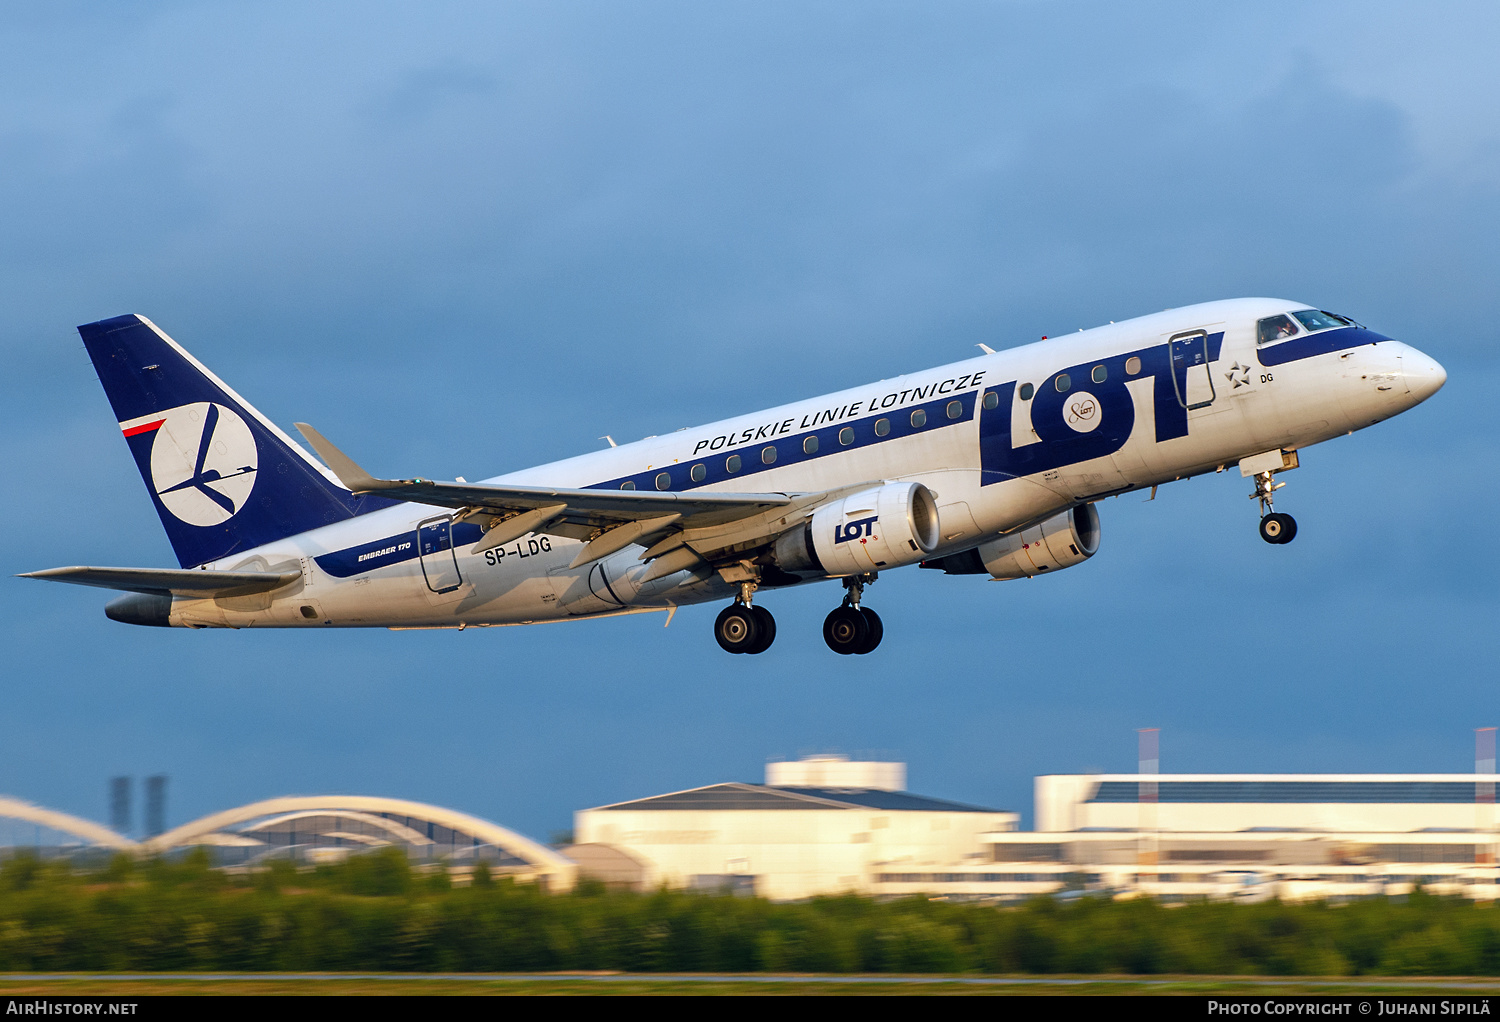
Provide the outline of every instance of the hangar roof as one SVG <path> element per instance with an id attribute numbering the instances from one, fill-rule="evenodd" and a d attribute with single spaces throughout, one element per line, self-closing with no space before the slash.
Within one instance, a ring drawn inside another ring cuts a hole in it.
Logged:
<path id="1" fill-rule="evenodd" d="M 705 810 L 728 811 L 759 810 L 838 810 L 871 809 L 887 811 L 973 812 L 993 813 L 1002 811 L 902 792 L 873 789 L 790 787 L 773 787 L 736 782 L 729 782 L 599 807 L 604 810 Z"/>

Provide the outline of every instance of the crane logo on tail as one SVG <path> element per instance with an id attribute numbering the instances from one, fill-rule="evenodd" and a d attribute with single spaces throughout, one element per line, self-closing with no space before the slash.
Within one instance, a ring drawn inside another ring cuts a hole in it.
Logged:
<path id="1" fill-rule="evenodd" d="M 187 524 L 203 527 L 217 525 L 233 517 L 246 503 L 254 486 L 259 454 L 254 436 L 240 415 L 224 405 L 198 401 L 121 425 L 127 438 L 154 431 L 150 457 L 151 480 L 158 498 L 170 513 Z"/>

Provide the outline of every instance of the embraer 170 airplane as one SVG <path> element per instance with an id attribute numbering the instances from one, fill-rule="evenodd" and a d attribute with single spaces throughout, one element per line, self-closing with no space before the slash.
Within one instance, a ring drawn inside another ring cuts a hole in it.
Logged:
<path id="1" fill-rule="evenodd" d="M 1057 571 L 1089 559 L 1100 545 L 1097 499 L 1235 466 L 1254 483 L 1262 538 L 1275 545 L 1293 540 L 1296 522 L 1272 507 L 1277 474 L 1298 466 L 1300 449 L 1374 424 L 1417 405 L 1442 387 L 1447 374 L 1431 357 L 1348 319 L 1292 302 L 1244 298 L 1181 308 L 998 352 L 941 367 L 623 445 L 481 482 L 375 478 L 311 427 L 297 424 L 323 465 L 143 316 L 129 315 L 81 326 L 81 335 L 180 563 L 176 569 L 63 567 L 26 576 L 126 591 L 104 609 L 110 619 L 134 624 L 195 627 L 456 627 L 524 624 L 654 611 L 733 598 L 713 625 L 717 642 L 731 653 L 763 653 L 776 637 L 775 619 L 754 597 L 759 590 L 838 578 L 846 595 L 824 621 L 824 640 L 838 654 L 867 654 L 881 642 L 882 619 L 860 599 L 880 571 L 909 565 L 1008 580 Z"/>

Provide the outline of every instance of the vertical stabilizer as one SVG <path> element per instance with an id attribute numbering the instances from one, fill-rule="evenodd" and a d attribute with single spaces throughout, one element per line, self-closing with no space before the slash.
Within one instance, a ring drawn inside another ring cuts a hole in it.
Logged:
<path id="1" fill-rule="evenodd" d="M 251 548 L 390 505 L 389 498 L 355 496 L 337 482 L 307 452 L 142 315 L 127 315 L 78 327 L 80 333 L 181 566 L 193 567 Z"/>

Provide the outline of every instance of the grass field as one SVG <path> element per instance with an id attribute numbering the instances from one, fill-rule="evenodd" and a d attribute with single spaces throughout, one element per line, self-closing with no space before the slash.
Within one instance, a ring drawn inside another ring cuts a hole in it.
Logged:
<path id="1" fill-rule="evenodd" d="M 130 975 L 90 974 L 0 974 L 0 997 L 27 996 L 299 995 L 316 996 L 487 995 L 969 995 L 1380 995 L 1450 994 L 1464 996 L 1500 994 L 1500 980 L 1486 977 L 1314 978 L 1305 977 L 1051 976 L 730 975 L 554 974 L 537 975 L 287 974 L 180 974 Z"/>

